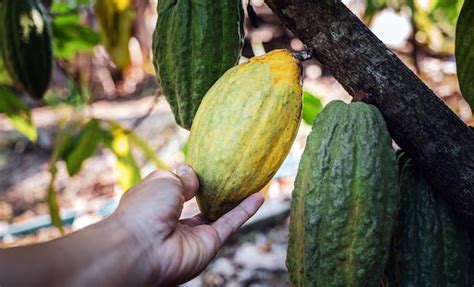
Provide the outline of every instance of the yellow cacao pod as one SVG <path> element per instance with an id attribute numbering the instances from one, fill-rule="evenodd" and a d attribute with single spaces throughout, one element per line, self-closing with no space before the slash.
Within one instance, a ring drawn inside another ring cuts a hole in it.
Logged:
<path id="1" fill-rule="evenodd" d="M 135 18 L 135 14 L 130 0 L 96 0 L 94 7 L 95 14 L 96 14 L 104 46 L 110 57 L 117 67 L 122 70 L 130 65 L 130 57 L 128 45 L 132 34 L 133 23 Z"/>
<path id="2" fill-rule="evenodd" d="M 196 198 L 203 215 L 209 219 L 214 220 L 230 210 L 247 197 L 263 188 L 271 179 L 287 155 L 294 140 L 300 123 L 302 102 L 301 65 L 288 50 L 276 50 L 262 56 L 255 57 L 244 63 L 230 69 L 212 86 L 205 96 L 198 110 L 191 129 L 188 150 L 188 162 L 196 172 L 200 181 L 200 188 Z"/>

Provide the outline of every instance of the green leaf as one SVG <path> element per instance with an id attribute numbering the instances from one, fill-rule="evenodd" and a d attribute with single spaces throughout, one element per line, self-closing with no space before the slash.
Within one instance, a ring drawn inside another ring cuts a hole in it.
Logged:
<path id="1" fill-rule="evenodd" d="M 53 37 L 53 44 L 54 56 L 58 58 L 69 59 L 73 57 L 79 52 L 91 52 L 95 46 L 99 44 L 101 39 L 99 34 L 90 28 L 82 24 L 79 15 L 69 15 L 56 17 L 52 23 Z"/>
<path id="2" fill-rule="evenodd" d="M 60 214 L 60 207 L 58 203 L 55 187 L 54 188 L 56 173 L 55 171 L 54 176 L 52 173 L 52 178 L 49 185 L 48 189 L 47 200 L 52 224 L 62 233 L 60 234 L 64 234 L 61 217 Z"/>
<path id="3" fill-rule="evenodd" d="M 64 146 L 59 156 L 58 160 L 61 159 L 65 161 L 70 155 L 74 150 L 78 144 L 81 137 L 81 131 L 82 131 L 80 126 L 77 126 L 74 131 L 66 135 L 67 138 L 64 139 L 64 143 L 63 144 Z"/>
<path id="4" fill-rule="evenodd" d="M 456 33 L 456 42 L 455 40 L 456 48 L 456 59 L 459 83 L 463 96 L 474 111 L 474 1 L 469 0 L 465 2 L 460 14 L 457 24 Z"/>
<path id="5" fill-rule="evenodd" d="M 63 120 L 59 122 L 54 144 L 54 149 L 53 149 L 49 164 L 51 177 L 48 189 L 47 200 L 49 208 L 51 220 L 54 226 L 58 228 L 63 234 L 64 232 L 62 226 L 62 221 L 60 215 L 60 207 L 57 200 L 56 192 L 55 187 L 55 183 L 57 172 L 57 168 L 56 163 L 64 154 L 70 147 L 72 139 L 77 132 L 77 130 L 80 126 L 80 122 L 73 120 L 66 124 Z"/>
<path id="6" fill-rule="evenodd" d="M 114 171 L 117 177 L 118 182 L 122 187 L 123 190 L 126 191 L 141 181 L 141 177 L 140 170 L 135 160 L 130 147 L 130 139 L 126 132 L 121 129 L 116 128 L 111 130 L 109 134 L 109 138 L 104 138 L 106 146 L 115 154 L 117 158 L 117 162 Z"/>
<path id="7" fill-rule="evenodd" d="M 132 144 L 136 147 L 141 150 L 141 151 L 148 159 L 152 161 L 157 168 L 167 170 L 171 170 L 171 168 L 156 155 L 156 153 L 150 145 L 142 138 L 132 131 L 128 131 L 119 123 L 115 121 L 109 121 L 110 126 L 114 129 L 118 129 L 124 131 L 128 136 L 131 144 Z"/>
<path id="8" fill-rule="evenodd" d="M 438 0 L 431 6 L 433 7 L 430 12 L 435 20 L 440 21 L 445 21 L 451 24 L 451 25 L 455 25 L 457 19 L 460 11 L 463 4 L 464 0 Z M 473 0 L 466 0 L 471 1 Z"/>
<path id="9" fill-rule="evenodd" d="M 315 118 L 323 108 L 320 100 L 307 91 L 305 91 L 303 95 L 303 119 L 307 124 L 312 125 Z"/>
<path id="10" fill-rule="evenodd" d="M 149 159 L 150 159 L 157 168 L 166 170 L 170 170 L 170 167 L 157 156 L 156 153 L 143 138 L 139 137 L 136 133 L 131 132 L 128 134 L 130 142 L 135 146 L 140 149 L 143 154 Z"/>
<path id="11" fill-rule="evenodd" d="M 7 71 L 4 66 L 3 59 L 0 50 L 0 84 L 7 85 L 12 85 L 13 83 L 13 82 Z"/>
<path id="12" fill-rule="evenodd" d="M 366 5 L 366 10 L 365 8 L 364 16 L 369 23 L 370 23 L 376 13 L 384 9 L 387 5 L 387 1 L 385 0 L 367 0 Z"/>
<path id="13" fill-rule="evenodd" d="M 65 160 L 71 153 L 77 145 L 79 141 L 81 133 L 81 129 L 82 123 L 78 120 L 72 120 L 68 123 L 60 122 L 57 130 L 53 152 L 50 161 L 52 164 L 61 159 Z"/>
<path id="14" fill-rule="evenodd" d="M 30 112 L 27 106 L 12 92 L 8 89 L 4 87 L 0 86 L 0 113 L 4 113 L 9 119 L 17 131 L 24 135 L 33 142 L 36 142 L 37 138 L 37 132 L 31 120 Z"/>
<path id="15" fill-rule="evenodd" d="M 65 88 L 56 88 L 52 87 L 44 96 L 43 101 L 47 106 L 51 106 L 66 105 L 76 107 L 83 107 L 88 104 L 91 98 L 91 94 L 88 86 L 80 83 L 77 83 L 70 79 L 65 80 Z"/>
<path id="16" fill-rule="evenodd" d="M 13 82 L 6 69 L 4 65 L 2 53 L 1 48 L 1 44 L 0 47 L 0 85 L 13 85 Z"/>
<path id="17" fill-rule="evenodd" d="M 69 175 L 72 176 L 76 175 L 79 170 L 81 169 L 83 162 L 94 154 L 97 148 L 98 144 L 101 139 L 101 134 L 102 132 L 100 128 L 99 121 L 95 119 L 91 119 L 87 124 L 85 124 L 78 136 L 77 143 L 73 148 L 71 152 L 67 155 L 66 160 L 66 164 Z"/>

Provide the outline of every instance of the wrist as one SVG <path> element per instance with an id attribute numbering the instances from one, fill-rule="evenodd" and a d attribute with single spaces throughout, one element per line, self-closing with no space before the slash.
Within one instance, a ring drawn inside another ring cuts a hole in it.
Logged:
<path id="1" fill-rule="evenodd" d="M 148 263 L 144 258 L 143 250 L 137 242 L 135 236 L 122 226 L 120 218 L 116 216 L 110 216 L 103 221 L 55 241 L 49 243 L 49 248 L 55 254 L 52 269 L 52 285 L 63 286 L 144 286 L 150 275 L 151 269 Z M 63 251 L 58 254 L 55 250 Z"/>
<path id="2" fill-rule="evenodd" d="M 137 273 L 140 285 L 151 285 L 157 282 L 160 268 L 160 265 L 158 253 L 158 248 L 160 244 L 159 238 L 154 238 L 148 234 L 152 231 L 146 230 L 142 223 L 130 220 L 130 216 L 128 216 L 124 213 L 118 211 L 106 219 L 110 221 L 108 224 L 115 226 L 114 228 L 121 230 L 125 243 L 127 252 L 131 252 L 128 254 L 133 258 L 136 263 Z"/>

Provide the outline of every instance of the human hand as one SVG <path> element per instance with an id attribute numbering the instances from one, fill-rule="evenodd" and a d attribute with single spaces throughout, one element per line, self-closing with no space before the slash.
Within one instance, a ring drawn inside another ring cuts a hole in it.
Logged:
<path id="1" fill-rule="evenodd" d="M 259 194 L 254 194 L 245 200 L 232 210 L 213 223 L 209 223 L 200 215 L 187 219 L 179 220 L 183 207 L 184 202 L 193 198 L 198 190 L 199 184 L 198 178 L 192 169 L 187 166 L 181 166 L 176 174 L 164 171 L 157 171 L 149 175 L 139 184 L 130 190 L 123 196 L 116 214 L 124 225 L 134 236 L 138 247 L 147 262 L 143 266 L 148 266 L 146 271 L 147 283 L 154 285 L 170 285 L 184 283 L 201 273 L 216 254 L 228 237 L 232 235 L 241 225 L 254 215 L 265 199 Z"/>

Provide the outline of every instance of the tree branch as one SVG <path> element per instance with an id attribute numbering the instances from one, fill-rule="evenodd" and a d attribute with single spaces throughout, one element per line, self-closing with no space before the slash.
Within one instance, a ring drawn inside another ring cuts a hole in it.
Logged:
<path id="1" fill-rule="evenodd" d="M 474 133 L 412 72 L 343 4 L 337 0 L 267 0 L 267 4 L 286 26 L 307 46 L 314 49 L 315 56 L 345 88 L 354 98 L 376 105 L 382 113 L 393 138 L 416 162 L 432 186 L 443 195 L 454 208 L 470 225 L 474 227 Z"/>

